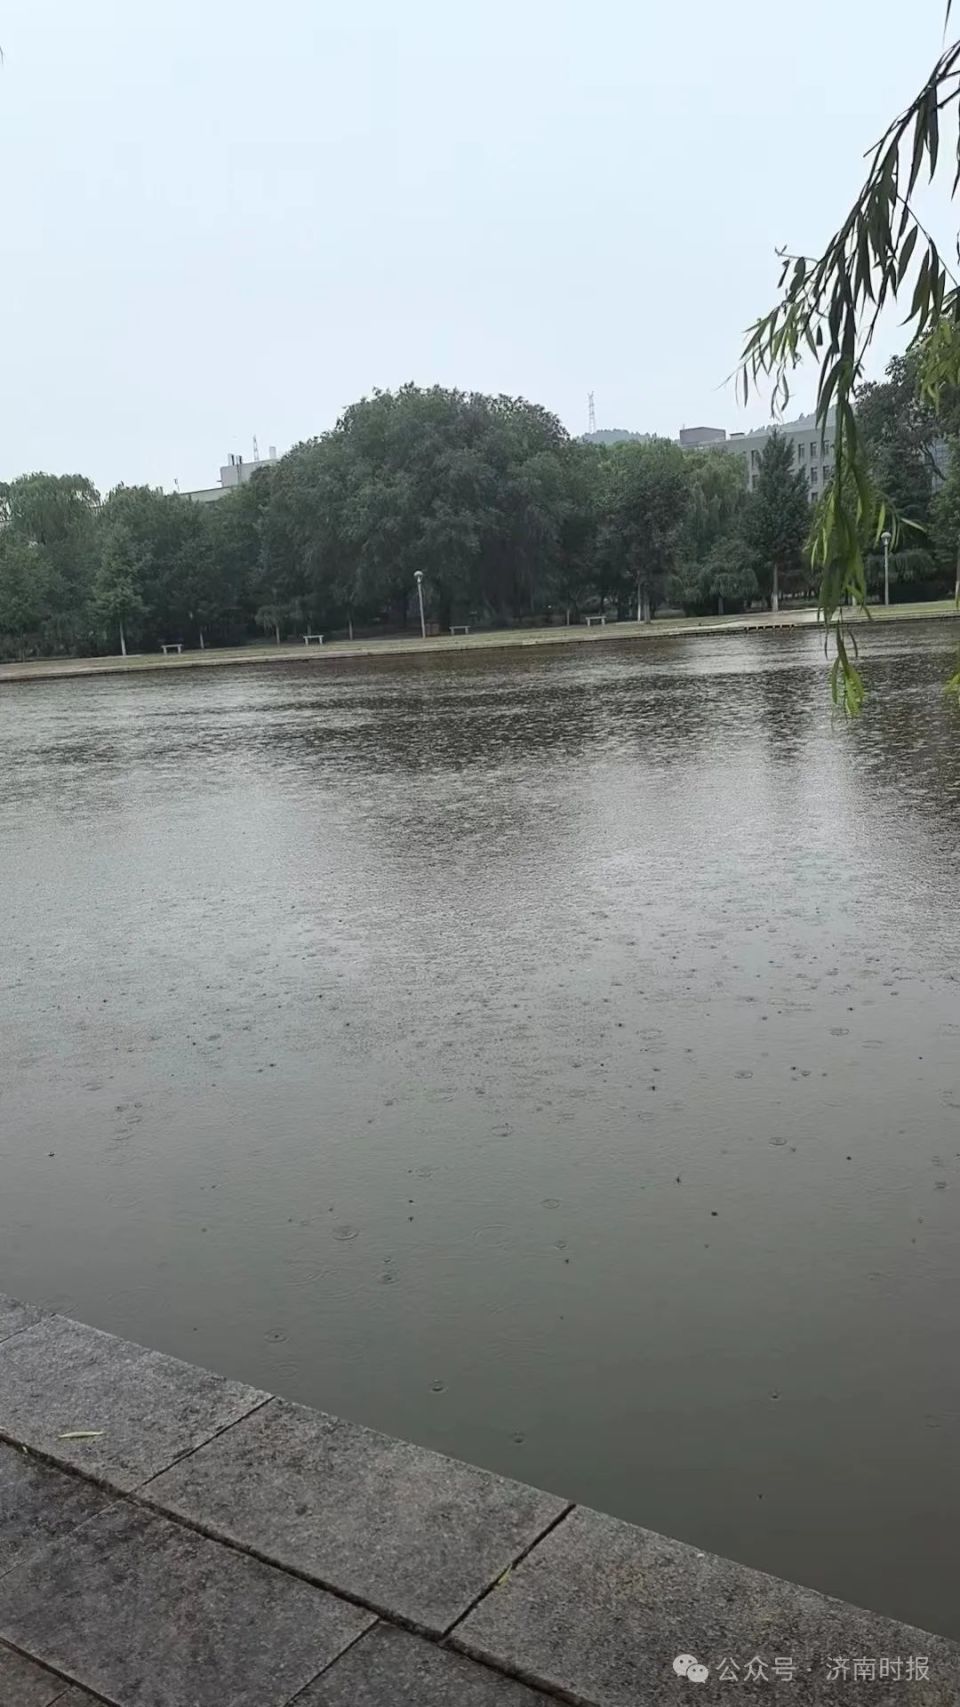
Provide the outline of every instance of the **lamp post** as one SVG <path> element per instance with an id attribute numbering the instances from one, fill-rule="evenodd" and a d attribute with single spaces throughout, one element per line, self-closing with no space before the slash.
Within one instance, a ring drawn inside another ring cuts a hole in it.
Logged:
<path id="1" fill-rule="evenodd" d="M 421 632 L 421 637 L 425 639 L 426 635 L 424 609 L 422 588 L 423 574 L 421 571 L 415 571 L 415 579 L 417 586 Z"/>
<path id="2" fill-rule="evenodd" d="M 890 549 L 892 535 L 890 531 L 886 529 L 881 536 L 884 550 L 884 605 L 888 607 L 890 602 L 889 591 Z"/>

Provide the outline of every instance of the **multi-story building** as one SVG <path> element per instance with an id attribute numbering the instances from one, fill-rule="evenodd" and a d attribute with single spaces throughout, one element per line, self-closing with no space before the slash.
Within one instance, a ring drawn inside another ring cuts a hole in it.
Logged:
<path id="1" fill-rule="evenodd" d="M 823 443 L 813 414 L 802 416 L 791 422 L 774 422 L 753 431 L 727 434 L 724 429 L 707 427 L 681 428 L 678 441 L 683 448 L 719 448 L 740 456 L 744 463 L 748 490 L 754 487 L 763 450 L 773 432 L 777 432 L 793 443 L 795 464 L 804 474 L 812 501 L 820 496 L 832 475 L 835 411 L 831 411 Z"/>
<path id="2" fill-rule="evenodd" d="M 751 432 L 733 433 L 724 441 L 724 449 L 743 458 L 748 489 L 752 490 L 755 484 L 763 451 L 774 431 L 792 443 L 794 451 L 794 463 L 804 474 L 812 502 L 820 496 L 832 477 L 835 412 L 831 410 L 823 440 L 814 414 L 802 416 L 791 422 L 777 422 Z"/>

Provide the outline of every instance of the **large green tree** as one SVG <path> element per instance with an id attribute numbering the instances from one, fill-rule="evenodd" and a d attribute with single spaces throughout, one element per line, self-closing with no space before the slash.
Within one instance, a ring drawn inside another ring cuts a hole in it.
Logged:
<path id="1" fill-rule="evenodd" d="M 100 498 L 92 482 L 83 475 L 55 475 L 39 472 L 19 477 L 4 487 L 2 495 L 2 526 L 6 543 L 29 548 L 34 554 L 34 583 L 44 585 L 44 614 L 41 625 L 44 642 L 58 650 L 85 641 L 89 626 L 89 603 L 97 556 L 97 520 Z"/>
<path id="2" fill-rule="evenodd" d="M 49 567 L 42 551 L 34 544 L 0 532 L 0 646 L 6 641 L 7 647 L 23 659 L 28 645 L 37 646 L 51 616 L 51 592 Z"/>
<path id="3" fill-rule="evenodd" d="M 110 493 L 100 512 L 101 571 L 97 583 L 98 608 L 103 616 L 112 609 L 117 623 L 122 609 L 127 607 L 128 621 L 140 622 L 152 641 L 185 639 L 196 626 L 192 604 L 195 568 L 202 546 L 204 522 L 203 508 L 178 494 L 166 494 L 148 486 L 119 486 Z"/>
<path id="4" fill-rule="evenodd" d="M 567 487 L 569 439 L 554 416 L 522 400 L 408 385 L 395 392 L 379 392 L 349 407 L 332 433 L 295 449 L 278 467 L 276 488 L 266 520 L 266 575 L 280 601 L 306 597 L 313 609 L 407 622 L 419 570 L 428 607 L 441 628 L 455 615 L 513 620 L 546 596 L 571 539 L 571 496 Z"/>
<path id="5" fill-rule="evenodd" d="M 196 550 L 187 556 L 183 587 L 201 648 L 205 645 L 207 636 L 227 642 L 241 641 L 257 601 L 257 582 L 262 556 L 263 517 L 271 491 L 272 469 L 258 470 L 251 480 L 230 491 L 224 498 L 203 507 L 201 531 Z"/>
<path id="6" fill-rule="evenodd" d="M 637 621 L 648 622 L 664 598 L 669 576 L 676 567 L 681 534 L 689 496 L 689 467 L 684 453 L 669 440 L 655 440 L 645 443 L 622 443 L 611 447 L 606 456 L 597 549 L 601 570 L 607 569 L 612 590 L 622 608 L 634 593 Z"/>
<path id="7" fill-rule="evenodd" d="M 795 465 L 793 444 L 785 435 L 774 432 L 769 437 L 762 451 L 758 475 L 743 512 L 743 534 L 759 589 L 773 612 L 779 611 L 780 592 L 789 591 L 801 576 L 803 549 L 810 531 L 811 513 L 807 485 L 802 471 Z"/>
<path id="8" fill-rule="evenodd" d="M 728 454 L 724 449 L 696 449 L 685 453 L 689 488 L 688 501 L 682 532 L 682 550 L 685 560 L 703 563 L 718 544 L 739 533 L 747 498 L 746 469 L 743 458 Z"/>
<path id="9" fill-rule="evenodd" d="M 901 527 L 906 523 L 914 534 L 928 525 L 933 492 L 942 475 L 941 444 L 943 429 L 929 398 L 921 392 L 919 376 L 920 351 L 914 350 L 907 355 L 894 357 L 887 365 L 885 380 L 859 385 L 855 398 L 857 426 L 873 484 L 900 519 Z"/>
<path id="10" fill-rule="evenodd" d="M 731 534 L 717 540 L 710 551 L 700 560 L 686 558 L 670 581 L 670 596 L 686 613 L 699 615 L 714 614 L 721 615 L 743 611 L 756 599 L 759 593 L 757 578 L 752 566 L 751 553 L 742 536 Z"/>
<path id="11" fill-rule="evenodd" d="M 127 639 L 141 623 L 147 609 L 144 597 L 145 582 L 149 571 L 149 559 L 142 545 L 136 541 L 128 525 L 117 516 L 102 525 L 98 563 L 93 580 L 91 603 L 94 615 L 104 626 L 108 634 L 119 637 L 120 653 L 127 656 Z"/>

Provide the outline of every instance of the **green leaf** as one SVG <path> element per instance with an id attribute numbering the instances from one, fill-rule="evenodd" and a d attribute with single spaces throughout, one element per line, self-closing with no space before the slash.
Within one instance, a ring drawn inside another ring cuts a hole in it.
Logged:
<path id="1" fill-rule="evenodd" d="M 922 162 L 926 136 L 922 113 L 918 108 L 916 115 L 913 151 L 906 195 L 907 201 L 911 196 L 917 180 Z"/>
<path id="2" fill-rule="evenodd" d="M 928 150 L 930 162 L 930 180 L 932 181 L 935 175 L 939 149 L 938 96 L 938 88 L 934 86 L 929 89 L 927 108 Z"/>
<path id="3" fill-rule="evenodd" d="M 917 280 L 911 307 L 906 318 L 908 322 L 918 316 L 928 303 L 929 291 L 930 253 L 929 247 L 924 254 Z"/>
<path id="4" fill-rule="evenodd" d="M 857 238 L 857 289 L 863 294 L 873 299 L 874 295 L 871 278 L 872 262 L 869 231 L 866 222 L 860 222 Z"/>
<path id="5" fill-rule="evenodd" d="M 914 226 L 909 232 L 904 241 L 897 267 L 897 274 L 896 278 L 897 288 L 901 285 L 910 263 L 918 236 L 919 227 Z"/>

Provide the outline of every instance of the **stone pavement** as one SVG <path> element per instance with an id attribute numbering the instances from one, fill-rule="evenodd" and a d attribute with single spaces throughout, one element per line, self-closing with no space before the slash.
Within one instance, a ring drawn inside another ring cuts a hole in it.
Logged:
<path id="1" fill-rule="evenodd" d="M 960 1647 L 478 1469 L 296 1405 L 56 1316 L 0 1298 L 0 1707 L 362 1707 L 544 1707 L 562 1700 L 584 1707 L 663 1707 L 663 1703 L 867 1703 L 877 1707 L 955 1707 L 960 1700 Z"/>

